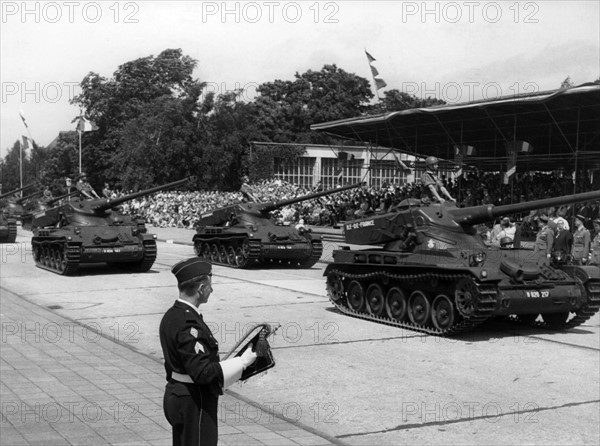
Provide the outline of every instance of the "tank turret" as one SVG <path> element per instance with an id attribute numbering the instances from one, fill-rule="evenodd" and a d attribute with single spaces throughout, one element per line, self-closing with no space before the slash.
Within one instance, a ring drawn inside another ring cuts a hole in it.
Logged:
<path id="1" fill-rule="evenodd" d="M 279 201 L 258 203 L 254 202 L 241 203 L 217 209 L 201 215 L 196 227 L 197 232 L 193 238 L 194 248 L 197 255 L 215 263 L 237 268 L 244 268 L 256 263 L 285 265 L 295 267 L 310 268 L 320 259 L 322 252 L 322 240 L 313 236 L 310 231 L 300 227 L 298 229 L 289 225 L 275 225 L 270 216 L 270 212 L 298 203 L 360 187 L 365 183 L 358 183 L 337 188 Z"/>
<path id="2" fill-rule="evenodd" d="M 553 263 L 533 244 L 520 246 L 515 227 L 504 234 L 512 234 L 513 244 L 505 243 L 505 247 L 487 244 L 478 233 L 476 225 L 492 221 L 496 218 L 534 210 L 600 199 L 599 191 L 499 206 L 490 205 L 461 208 L 448 204 L 425 204 L 416 199 L 405 200 L 390 212 L 349 222 L 344 225 L 345 242 L 379 247 L 355 251 L 347 246 L 333 252 L 334 262 L 325 269 L 330 299 L 337 308 L 350 315 L 434 334 L 446 335 L 468 330 L 493 316 L 504 316 L 533 323 L 541 313 L 544 325 L 562 329 L 579 325 L 600 309 L 600 271 L 597 267 Z"/>
<path id="3" fill-rule="evenodd" d="M 80 194 L 80 192 L 76 189 L 63 195 L 49 199 L 39 198 L 31 201 L 24 206 L 24 211 L 21 217 L 22 229 L 31 230 L 33 218 L 34 215 L 53 207 L 62 200 Z M 39 194 L 37 192 L 34 196 Z"/>
<path id="4" fill-rule="evenodd" d="M 63 275 L 74 274 L 82 263 L 106 263 L 133 272 L 145 272 L 151 268 L 156 258 L 156 236 L 147 233 L 144 220 L 123 214 L 118 206 L 128 201 L 160 191 L 183 185 L 188 182 L 188 178 L 113 199 L 95 199 L 66 201 L 59 205 L 36 213 L 32 220 L 32 241 L 33 255 L 37 266 Z M 58 200 L 67 196 L 54 199 Z"/>

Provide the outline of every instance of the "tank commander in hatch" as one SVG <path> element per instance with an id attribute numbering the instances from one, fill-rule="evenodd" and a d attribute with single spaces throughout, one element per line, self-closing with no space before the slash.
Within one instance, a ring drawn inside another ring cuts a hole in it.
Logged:
<path id="1" fill-rule="evenodd" d="M 457 200 L 452 197 L 444 186 L 438 174 L 438 166 L 439 162 L 437 158 L 432 156 L 428 156 L 425 162 L 426 166 L 426 170 L 421 177 L 421 185 L 423 186 L 424 192 L 427 195 L 433 200 L 439 202 L 440 204 L 444 204 L 446 200 L 440 195 L 443 195 L 455 204 Z"/>
<path id="2" fill-rule="evenodd" d="M 83 171 L 79 177 L 76 187 L 79 191 L 85 198 L 92 199 L 96 198 L 96 200 L 100 198 L 93 188 L 87 180 L 87 176 Z"/>

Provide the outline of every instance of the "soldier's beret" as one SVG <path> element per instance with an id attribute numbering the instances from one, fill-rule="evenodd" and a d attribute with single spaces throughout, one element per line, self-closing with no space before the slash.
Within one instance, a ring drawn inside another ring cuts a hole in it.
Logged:
<path id="1" fill-rule="evenodd" d="M 582 222 L 585 222 L 586 219 L 585 216 L 581 215 L 582 214 L 577 214 L 576 217 L 578 219 Z"/>
<path id="2" fill-rule="evenodd" d="M 196 257 L 183 261 L 179 262 L 172 267 L 171 271 L 176 277 L 179 284 L 195 278 L 210 275 L 212 266 L 211 263 L 205 261 L 197 257 Z"/>
<path id="3" fill-rule="evenodd" d="M 599 224 L 600 224 L 600 218 L 598 218 L 593 221 L 593 222 Z"/>
<path id="4" fill-rule="evenodd" d="M 544 215 L 540 215 L 539 218 L 542 221 L 546 223 L 550 220 L 549 219 L 548 216 Z"/>

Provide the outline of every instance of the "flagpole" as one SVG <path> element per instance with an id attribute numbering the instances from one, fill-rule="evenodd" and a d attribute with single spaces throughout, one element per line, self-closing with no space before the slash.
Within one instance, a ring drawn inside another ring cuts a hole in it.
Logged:
<path id="1" fill-rule="evenodd" d="M 20 152 L 20 188 L 24 187 L 23 186 L 23 169 L 22 167 L 23 163 L 22 156 L 23 148 L 23 144 L 21 140 L 19 140 Z M 23 196 L 23 191 L 21 191 L 20 193 L 21 195 L 21 199 Z"/>
<path id="2" fill-rule="evenodd" d="M 82 170 L 82 131 L 80 130 L 78 130 L 79 140 L 79 173 L 81 176 Z"/>

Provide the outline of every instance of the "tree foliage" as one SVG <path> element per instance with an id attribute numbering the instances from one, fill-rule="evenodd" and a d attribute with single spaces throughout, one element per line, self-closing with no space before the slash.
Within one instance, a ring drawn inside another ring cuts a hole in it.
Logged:
<path id="1" fill-rule="evenodd" d="M 442 100 L 430 97 L 424 99 L 395 89 L 392 89 L 385 92 L 380 104 L 382 111 L 387 112 L 398 111 L 407 109 L 428 107 L 445 104 L 446 102 Z"/>
<path id="2" fill-rule="evenodd" d="M 293 163 L 304 151 L 302 144 L 332 142 L 326 135 L 309 131 L 311 124 L 354 117 L 379 110 L 371 104 L 373 94 L 368 81 L 333 64 L 295 74 L 292 80 L 276 80 L 259 84 L 257 98 L 244 101 L 242 91 L 204 94 L 206 85 L 192 76 L 199 63 L 177 49 L 168 49 L 155 56 L 149 56 L 123 63 L 109 78 L 90 71 L 81 82 L 81 93 L 71 101 L 80 108 L 80 114 L 98 125 L 98 131 L 82 133 L 82 150 L 83 166 L 93 186 L 99 188 L 105 182 L 116 188 L 139 190 L 193 175 L 197 177 L 197 188 L 228 190 L 239 188 L 242 176 L 248 174 L 253 181 L 273 175 L 274 161 Z M 34 151 L 29 161 L 31 174 L 47 183 L 53 180 L 58 188 L 66 176 L 75 177 L 78 170 L 78 141 L 76 132 L 63 132 L 50 150 Z M 386 111 L 443 103 L 431 98 L 422 100 L 391 89 L 381 103 Z M 250 157 L 252 141 L 280 143 L 298 143 L 298 148 L 284 151 L 277 145 L 255 148 Z M 15 169 L 15 151 L 13 147 L 2 164 L 3 179 L 6 173 Z"/>

